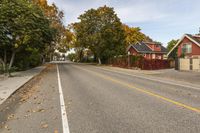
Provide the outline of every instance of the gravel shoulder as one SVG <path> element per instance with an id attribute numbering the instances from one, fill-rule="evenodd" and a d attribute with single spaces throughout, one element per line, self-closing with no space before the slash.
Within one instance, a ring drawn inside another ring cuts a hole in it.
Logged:
<path id="1" fill-rule="evenodd" d="M 51 65 L 44 71 L 42 73 L 31 80 L 21 88 L 0 106 L 0 133 L 49 133 L 60 132 L 62 131 L 61 122 L 61 116 L 59 98 L 59 94 L 57 86 L 57 76 L 55 65 Z"/>

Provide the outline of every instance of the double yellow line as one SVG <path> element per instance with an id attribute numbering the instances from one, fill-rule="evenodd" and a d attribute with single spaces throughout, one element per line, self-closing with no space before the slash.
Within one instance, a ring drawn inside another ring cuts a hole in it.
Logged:
<path id="1" fill-rule="evenodd" d="M 134 89 L 138 91 L 146 94 L 160 99 L 164 101 L 166 101 L 170 103 L 174 104 L 178 106 L 183 107 L 187 109 L 195 112 L 200 113 L 200 109 L 187 105 L 183 103 L 181 103 L 177 101 L 175 101 L 166 97 L 162 96 L 152 92 L 139 88 L 136 87 L 132 85 L 119 80 L 113 78 L 108 76 L 106 76 L 102 74 L 86 69 L 79 67 L 73 65 L 73 67 L 75 67 L 82 70 L 86 71 L 95 75 L 104 79 L 111 81 L 115 83 L 117 83 L 121 85 L 129 88 Z"/>

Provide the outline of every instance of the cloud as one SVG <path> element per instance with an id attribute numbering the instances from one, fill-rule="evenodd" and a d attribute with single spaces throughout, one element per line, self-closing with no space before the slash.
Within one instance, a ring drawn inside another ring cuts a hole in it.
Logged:
<path id="1" fill-rule="evenodd" d="M 141 23 L 157 21 L 157 22 L 164 21 L 168 22 L 173 21 L 178 21 L 178 19 L 189 20 L 187 19 L 196 16 L 198 16 L 200 10 L 198 6 L 200 3 L 198 0 L 192 0 L 195 2 L 193 2 L 186 0 L 182 0 L 180 3 L 180 0 L 127 0 L 77 0 L 48 0 L 49 3 L 55 2 L 58 7 L 65 12 L 65 22 L 69 24 L 70 23 L 77 21 L 77 17 L 85 11 L 91 8 L 96 8 L 100 6 L 107 5 L 113 7 L 124 24 L 125 23 L 136 23 L 141 22 Z"/>
<path id="2" fill-rule="evenodd" d="M 91 8 L 97 8 L 100 6 L 107 5 L 113 7 L 120 18 L 124 23 L 144 22 L 149 21 L 153 21 L 161 19 L 165 17 L 166 17 L 167 14 L 163 13 L 158 10 L 157 9 L 154 4 L 148 3 L 144 4 L 144 2 L 137 3 L 139 2 L 136 1 L 127 2 L 126 0 L 123 2 L 114 1 L 110 0 L 111 1 L 105 0 L 92 0 L 94 1 L 88 0 L 82 0 L 84 1 L 77 0 L 73 1 L 67 0 L 66 1 L 62 0 L 48 0 L 49 2 L 50 3 L 55 2 L 56 4 L 60 9 L 64 11 L 65 15 L 65 22 L 67 23 L 71 23 L 75 21 L 79 21 L 77 19 L 77 17 L 85 11 Z"/>
<path id="3" fill-rule="evenodd" d="M 157 41 L 166 42 L 173 38 L 177 38 L 185 33 L 193 33 L 198 31 L 200 16 L 199 14 L 200 10 L 199 6 L 200 2 L 199 0 L 160 0 L 48 0 L 49 3 L 55 2 L 60 9 L 64 11 L 65 15 L 65 20 L 64 18 L 65 25 L 78 21 L 77 17 L 85 11 L 91 8 L 97 8 L 100 6 L 106 5 L 114 8 L 122 22 L 132 26 L 137 26 L 141 28 L 144 33 L 157 40 Z"/>
<path id="4" fill-rule="evenodd" d="M 116 11 L 119 17 L 120 17 L 123 22 L 128 23 L 129 23 L 146 22 L 159 20 L 164 18 L 167 17 L 167 14 L 160 12 L 153 7 L 154 6 L 144 5 L 138 5 L 136 6 L 122 7 L 116 8 Z"/>
<path id="5" fill-rule="evenodd" d="M 77 22 L 78 20 L 77 18 L 83 13 L 87 10 L 91 9 L 92 8 L 98 8 L 99 6 L 108 5 L 109 3 L 109 2 L 105 0 L 106 1 L 102 0 L 95 0 L 91 1 L 87 0 L 76 0 L 72 1 L 68 0 L 48 0 L 48 1 L 50 4 L 54 2 L 55 2 L 58 7 L 62 10 L 64 11 L 65 15 L 65 20 L 63 20 L 67 23 L 65 24 L 71 24 L 69 23 Z"/>

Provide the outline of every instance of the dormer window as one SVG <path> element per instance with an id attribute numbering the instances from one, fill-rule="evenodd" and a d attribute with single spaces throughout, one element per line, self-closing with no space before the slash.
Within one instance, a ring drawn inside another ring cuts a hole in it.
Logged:
<path id="1" fill-rule="evenodd" d="M 157 45 L 155 46 L 158 48 L 161 46 Z"/>
<path id="2" fill-rule="evenodd" d="M 182 49 L 182 53 L 187 54 L 192 53 L 192 45 L 190 44 L 183 44 Z"/>

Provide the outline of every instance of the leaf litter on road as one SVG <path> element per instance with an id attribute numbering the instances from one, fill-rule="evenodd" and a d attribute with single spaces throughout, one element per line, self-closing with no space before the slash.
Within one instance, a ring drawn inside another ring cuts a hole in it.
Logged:
<path id="1" fill-rule="evenodd" d="M 48 128 L 48 124 L 45 122 L 41 122 L 40 124 L 41 128 Z"/>

